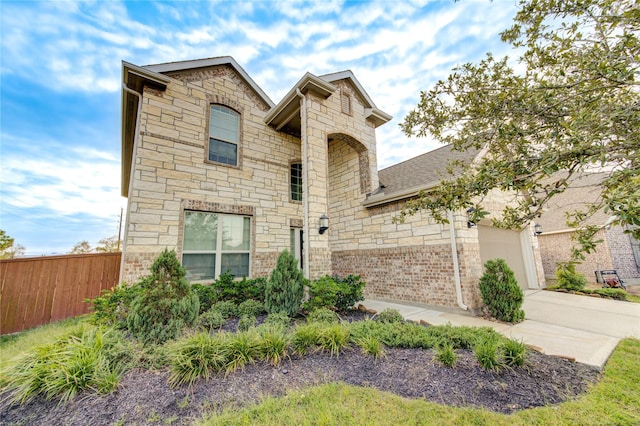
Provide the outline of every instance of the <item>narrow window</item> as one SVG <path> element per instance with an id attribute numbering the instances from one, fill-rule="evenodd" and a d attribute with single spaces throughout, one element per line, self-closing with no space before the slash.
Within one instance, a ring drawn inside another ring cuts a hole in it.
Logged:
<path id="1" fill-rule="evenodd" d="M 208 212 L 185 211 L 182 265 L 187 269 L 187 278 L 191 281 L 214 280 L 222 273 L 229 272 L 237 277 L 249 276 L 250 261 L 251 218 L 246 216 L 217 214 Z"/>
<path id="2" fill-rule="evenodd" d="M 302 163 L 292 163 L 290 171 L 290 196 L 291 200 L 296 201 L 302 201 L 303 186 L 302 177 Z"/>
<path id="3" fill-rule="evenodd" d="M 239 114 L 235 111 L 227 107 L 220 105 L 212 105 L 210 112 L 209 141 L 209 148 L 208 159 L 215 162 L 237 166 L 238 162 L 239 128 Z"/>

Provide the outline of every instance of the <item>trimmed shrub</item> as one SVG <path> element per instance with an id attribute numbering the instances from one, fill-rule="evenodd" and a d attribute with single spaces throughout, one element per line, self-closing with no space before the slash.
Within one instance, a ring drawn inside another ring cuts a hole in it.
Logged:
<path id="1" fill-rule="evenodd" d="M 321 308 L 334 308 L 342 312 L 349 310 L 359 301 L 364 300 L 363 291 L 365 284 L 359 275 L 348 275 L 344 279 L 340 279 L 337 275 L 332 277 L 327 275 L 309 283 L 309 299 L 305 304 L 305 310 L 311 310 Z"/>
<path id="2" fill-rule="evenodd" d="M 237 310 L 240 317 L 247 315 L 250 316 L 257 316 L 265 312 L 263 303 L 253 299 L 249 299 L 239 304 Z"/>
<path id="3" fill-rule="evenodd" d="M 114 326 L 120 329 L 125 329 L 127 325 L 127 318 L 132 301 L 138 294 L 141 290 L 141 286 L 138 284 L 130 286 L 124 284 L 114 287 L 109 290 L 104 290 L 102 294 L 94 299 L 87 299 L 86 301 L 92 304 L 92 308 L 95 313 L 94 319 L 94 323 L 110 326 Z"/>
<path id="4" fill-rule="evenodd" d="M 161 343 L 179 336 L 185 327 L 189 327 L 194 325 L 199 312 L 199 302 L 197 294 L 192 292 L 190 283 L 185 279 L 186 271 L 180 264 L 174 251 L 169 251 L 165 249 L 151 267 L 152 274 L 140 280 L 141 290 L 133 299 L 127 319 L 128 329 L 133 336 L 145 343 Z"/>
<path id="5" fill-rule="evenodd" d="M 395 323 L 404 322 L 404 318 L 397 309 L 386 308 L 374 318 L 378 321 L 385 323 Z"/>
<path id="6" fill-rule="evenodd" d="M 217 301 L 232 301 L 238 305 L 247 300 L 256 300 L 264 303 L 266 278 L 259 278 L 249 279 L 245 277 L 237 281 L 231 273 L 227 272 L 220 275 L 217 280 L 210 285 L 211 289 Z"/>
<path id="7" fill-rule="evenodd" d="M 256 323 L 256 319 L 255 316 L 245 315 L 243 315 L 239 320 L 237 327 L 238 331 L 240 332 L 244 332 L 249 330 L 250 328 L 255 327 Z"/>
<path id="8" fill-rule="evenodd" d="M 302 272 L 298 267 L 298 262 L 295 258 L 288 250 L 285 250 L 279 255 L 276 267 L 273 271 L 265 289 L 265 308 L 268 313 L 284 312 L 291 317 L 297 313 L 301 305 L 304 289 L 304 278 Z"/>
<path id="9" fill-rule="evenodd" d="M 317 308 L 310 312 L 307 318 L 307 322 L 312 323 L 310 322 L 327 323 L 338 323 L 339 319 L 338 315 L 333 311 L 329 309 L 325 308 Z"/>
<path id="10" fill-rule="evenodd" d="M 506 365 L 511 367 L 516 366 L 522 366 L 525 362 L 527 350 L 525 345 L 522 341 L 518 341 L 513 339 L 510 339 L 503 343 L 502 348 L 504 362 Z"/>
<path id="11" fill-rule="evenodd" d="M 479 285 L 483 301 L 492 317 L 502 321 L 513 323 L 519 322 L 524 319 L 524 311 L 521 309 L 524 298 L 523 293 L 518 284 L 514 274 L 503 259 L 494 259 L 486 262 L 484 266 L 485 272 L 481 278 Z"/>
<path id="12" fill-rule="evenodd" d="M 593 293 L 601 295 L 601 296 L 623 301 L 627 300 L 627 295 L 626 291 L 622 289 L 612 288 L 602 288 L 600 289 L 593 290 Z"/>
<path id="13" fill-rule="evenodd" d="M 198 324 L 200 328 L 206 330 L 210 332 L 216 329 L 220 328 L 226 323 L 227 319 L 218 311 L 214 309 L 210 309 L 199 316 L 198 320 Z"/>
<path id="14" fill-rule="evenodd" d="M 191 287 L 193 292 L 198 295 L 199 300 L 200 304 L 200 312 L 201 314 L 208 311 L 211 307 L 214 304 L 218 301 L 215 289 L 210 285 L 203 285 L 198 283 L 194 283 Z"/>
<path id="15" fill-rule="evenodd" d="M 498 355 L 499 348 L 498 341 L 494 339 L 487 339 L 477 344 L 474 351 L 477 359 L 482 368 L 487 370 L 496 371 L 500 369 L 501 364 Z"/>
<path id="16" fill-rule="evenodd" d="M 268 315 L 264 322 L 265 326 L 271 326 L 283 328 L 287 328 L 291 321 L 290 317 L 284 312 L 275 312 L 277 313 L 272 313 Z"/>
<path id="17" fill-rule="evenodd" d="M 570 291 L 579 291 L 583 290 L 587 283 L 587 279 L 584 275 L 576 272 L 574 263 L 567 263 L 565 264 L 558 264 L 556 272 L 557 283 L 558 287 Z"/>
<path id="18" fill-rule="evenodd" d="M 238 316 L 238 307 L 233 301 L 227 300 L 229 301 L 221 301 L 214 304 L 211 308 L 211 310 L 218 312 L 226 319 Z"/>

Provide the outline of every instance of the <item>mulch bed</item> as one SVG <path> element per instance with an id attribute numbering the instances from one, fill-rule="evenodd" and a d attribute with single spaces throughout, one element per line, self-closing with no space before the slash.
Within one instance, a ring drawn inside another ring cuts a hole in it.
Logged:
<path id="1" fill-rule="evenodd" d="M 483 370 L 478 364 L 472 351 L 459 349 L 457 362 L 454 368 L 443 367 L 433 360 L 433 350 L 386 348 L 386 356 L 376 361 L 356 348 L 350 348 L 336 357 L 326 353 L 313 353 L 304 357 L 293 356 L 276 367 L 260 362 L 228 375 L 215 376 L 207 382 L 202 380 L 189 387 L 171 388 L 168 384 L 169 371 L 132 370 L 123 377 L 117 391 L 108 395 L 85 393 L 64 405 L 38 397 L 23 405 L 8 405 L 5 395 L 0 395 L 0 424 L 43 425 L 110 425 L 117 421 L 126 424 L 190 424 L 201 417 L 203 412 L 231 407 L 242 407 L 258 402 L 266 396 L 281 396 L 292 390 L 329 382 L 344 382 L 352 385 L 372 387 L 408 398 L 422 399 L 447 405 L 464 407 L 475 406 L 502 413 L 509 413 L 527 408 L 560 403 L 585 392 L 590 384 L 595 383 L 601 374 L 597 368 L 529 350 L 525 366 L 496 372 Z"/>

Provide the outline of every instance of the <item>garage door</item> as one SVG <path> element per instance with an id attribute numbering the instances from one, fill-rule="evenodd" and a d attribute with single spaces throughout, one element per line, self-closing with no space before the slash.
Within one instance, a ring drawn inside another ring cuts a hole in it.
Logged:
<path id="1" fill-rule="evenodd" d="M 483 264 L 487 261 L 492 259 L 501 258 L 505 260 L 507 264 L 514 272 L 516 278 L 521 288 L 525 290 L 529 288 L 529 280 L 527 279 L 526 262 L 523 252 L 521 240 L 521 233 L 517 231 L 508 230 L 479 225 L 478 229 L 480 248 L 480 256 Z"/>

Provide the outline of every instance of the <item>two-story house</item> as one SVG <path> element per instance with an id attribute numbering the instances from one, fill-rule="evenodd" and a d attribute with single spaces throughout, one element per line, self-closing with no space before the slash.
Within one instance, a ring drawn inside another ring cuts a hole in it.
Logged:
<path id="1" fill-rule="evenodd" d="M 351 71 L 318 76 L 307 72 L 276 105 L 231 56 L 144 66 L 123 62 L 122 131 L 122 193 L 128 200 L 121 279 L 129 283 L 146 274 L 152 262 L 164 248 L 176 249 L 192 281 L 210 282 L 227 270 L 237 276 L 264 276 L 271 272 L 281 251 L 288 248 L 296 255 L 306 276 L 312 278 L 327 274 L 359 273 L 367 283 L 367 296 L 473 309 L 481 305 L 478 286 L 484 260 L 505 254 L 524 288 L 538 288 L 542 270 L 530 229 L 521 232 L 497 230 L 482 224 L 469 227 L 466 212 L 450 212 L 452 226 L 438 224 L 426 214 L 417 214 L 401 225 L 392 222 L 405 200 L 438 183 L 438 173 L 454 155 L 471 163 L 479 153 L 456 153 L 446 147 L 377 172 L 376 128 L 390 121 L 392 117 L 377 107 Z M 509 201 L 501 194 L 493 195 L 498 206 Z"/>

